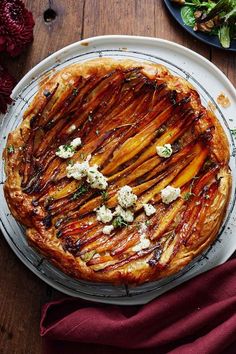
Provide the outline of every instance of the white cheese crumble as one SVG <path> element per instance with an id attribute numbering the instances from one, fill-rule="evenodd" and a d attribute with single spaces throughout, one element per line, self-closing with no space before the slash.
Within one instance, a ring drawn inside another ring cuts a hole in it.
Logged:
<path id="1" fill-rule="evenodd" d="M 73 148 L 75 148 L 81 145 L 82 144 L 81 140 L 82 139 L 78 137 L 78 138 L 73 139 L 70 144 Z"/>
<path id="2" fill-rule="evenodd" d="M 113 216 L 112 211 L 104 205 L 103 204 L 100 208 L 96 209 L 97 219 L 97 220 L 102 222 L 104 223 L 108 223 L 112 220 Z"/>
<path id="3" fill-rule="evenodd" d="M 55 154 L 59 157 L 62 158 L 66 159 L 69 158 L 73 156 L 75 151 L 74 152 L 74 148 L 70 145 L 60 145 Z"/>
<path id="4" fill-rule="evenodd" d="M 141 234 L 140 238 L 140 242 L 136 245 L 133 247 L 132 248 L 133 251 L 138 252 L 149 247 L 150 245 L 150 241 L 146 236 L 145 234 Z"/>
<path id="5" fill-rule="evenodd" d="M 162 146 L 156 146 L 156 150 L 158 155 L 161 157 L 168 158 L 172 155 L 173 151 L 171 145 L 172 144 L 165 144 Z"/>
<path id="6" fill-rule="evenodd" d="M 107 225 L 103 227 L 103 233 L 107 235 L 108 235 L 114 230 L 114 226 L 112 225 Z"/>
<path id="7" fill-rule="evenodd" d="M 72 157 L 74 155 L 75 151 L 76 148 L 81 145 L 81 139 L 79 138 L 74 138 L 76 139 L 72 140 L 70 144 L 60 145 L 58 149 L 55 154 L 61 158 L 67 159 L 68 158 Z"/>
<path id="8" fill-rule="evenodd" d="M 132 192 L 132 188 L 131 187 L 126 185 L 119 190 L 117 195 L 118 201 L 121 207 L 126 208 L 128 208 L 134 205 L 135 204 L 137 200 L 137 196 Z"/>
<path id="9" fill-rule="evenodd" d="M 107 187 L 108 186 L 107 179 L 102 173 L 98 171 L 98 166 L 96 165 L 92 165 L 94 166 L 89 167 L 87 171 L 87 181 L 90 185 L 91 187 L 96 189 L 105 190 Z"/>
<path id="10" fill-rule="evenodd" d="M 67 177 L 70 178 L 72 177 L 73 178 L 77 180 L 80 180 L 87 175 L 87 171 L 89 167 L 88 161 L 87 160 L 81 163 L 78 162 L 72 165 L 68 165 L 66 169 L 67 173 Z"/>
<path id="11" fill-rule="evenodd" d="M 169 185 L 161 191 L 161 194 L 162 202 L 166 204 L 170 204 L 171 202 L 175 200 L 180 196 L 180 192 L 181 192 L 180 188 L 175 188 Z"/>
<path id="12" fill-rule="evenodd" d="M 133 222 L 134 218 L 134 214 L 129 210 L 124 210 L 119 204 L 116 208 L 114 213 L 112 214 L 115 216 L 121 216 L 124 220 L 125 221 L 129 223 Z"/>
<path id="13" fill-rule="evenodd" d="M 143 204 L 144 209 L 145 213 L 147 216 L 151 216 L 151 215 L 155 214 L 156 210 L 156 209 L 152 204 L 146 203 L 148 204 Z"/>
<path id="14" fill-rule="evenodd" d="M 67 173 L 67 177 L 70 178 L 71 177 L 75 179 L 80 180 L 84 177 L 87 177 L 87 181 L 90 185 L 91 187 L 97 189 L 104 190 L 108 187 L 107 179 L 102 173 L 98 171 L 98 166 L 96 165 L 90 166 L 88 161 L 92 158 L 90 154 L 85 161 L 81 163 L 78 163 L 78 162 L 73 165 L 69 165 L 66 169 Z"/>
<path id="15" fill-rule="evenodd" d="M 146 232 L 147 228 L 147 226 L 145 222 L 141 222 L 139 225 L 139 230 L 137 231 L 141 234 L 144 234 Z"/>

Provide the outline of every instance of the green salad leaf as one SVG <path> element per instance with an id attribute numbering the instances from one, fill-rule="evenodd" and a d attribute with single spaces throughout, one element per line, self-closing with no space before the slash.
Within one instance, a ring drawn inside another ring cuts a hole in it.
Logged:
<path id="1" fill-rule="evenodd" d="M 194 15 L 195 9 L 196 11 L 195 7 L 189 6 L 185 6 L 181 8 L 181 16 L 183 21 L 185 25 L 192 27 L 194 27 L 195 23 L 195 19 Z"/>
<path id="2" fill-rule="evenodd" d="M 230 29 L 229 25 L 225 24 L 219 28 L 218 34 L 219 40 L 223 48 L 229 48 L 230 46 L 231 39 L 230 38 Z"/>
<path id="3" fill-rule="evenodd" d="M 181 8 L 181 16 L 184 24 L 193 28 L 196 26 L 196 30 L 206 33 L 210 35 L 214 35 L 218 36 L 220 42 L 223 48 L 229 48 L 233 39 L 236 38 L 236 0 L 220 0 L 216 1 L 210 0 L 206 1 L 202 0 L 188 0 L 182 3 L 186 4 Z M 214 22 L 211 30 L 205 29 L 204 26 L 205 23 L 210 20 Z M 194 13 L 198 10 L 198 14 Z M 195 14 L 197 17 L 196 19 Z"/>

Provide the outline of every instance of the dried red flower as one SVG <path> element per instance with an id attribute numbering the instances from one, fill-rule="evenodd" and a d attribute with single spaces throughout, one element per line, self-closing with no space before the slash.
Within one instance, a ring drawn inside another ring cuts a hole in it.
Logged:
<path id="1" fill-rule="evenodd" d="M 25 46 L 30 43 L 33 39 L 33 32 L 34 22 L 33 18 L 32 13 L 27 10 L 25 6 L 21 0 L 0 0 L 0 51 L 6 51 L 12 56 L 16 56 L 21 53 Z"/>
<path id="2" fill-rule="evenodd" d="M 14 78 L 0 65 L 0 112 L 5 113 L 7 109 L 7 104 L 9 104 L 13 101 L 12 100 L 10 97 L 12 90 L 14 86 L 15 82 Z"/>

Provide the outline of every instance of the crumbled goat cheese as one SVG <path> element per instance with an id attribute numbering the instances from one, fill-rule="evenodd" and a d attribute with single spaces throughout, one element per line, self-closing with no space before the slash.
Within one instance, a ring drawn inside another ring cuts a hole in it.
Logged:
<path id="1" fill-rule="evenodd" d="M 145 204 L 143 205 L 145 213 L 147 216 L 151 216 L 151 215 L 155 214 L 156 210 L 156 208 L 151 204 Z"/>
<path id="2" fill-rule="evenodd" d="M 66 169 L 67 173 L 67 177 L 70 178 L 72 177 L 73 178 L 77 180 L 81 180 L 83 177 L 87 176 L 87 171 L 89 168 L 89 166 L 88 161 L 85 161 L 81 163 L 78 162 L 72 165 L 68 165 Z"/>
<path id="3" fill-rule="evenodd" d="M 121 216 L 124 220 L 125 221 L 129 223 L 133 222 L 134 218 L 134 214 L 129 210 L 124 210 L 119 204 L 116 208 L 114 213 L 112 214 L 115 216 Z"/>
<path id="4" fill-rule="evenodd" d="M 180 195 L 180 188 L 175 188 L 171 186 L 168 186 L 161 191 L 161 196 L 163 203 L 168 204 L 177 199 Z"/>
<path id="5" fill-rule="evenodd" d="M 55 154 L 59 157 L 62 158 L 66 159 L 71 157 L 73 156 L 75 152 L 73 147 L 70 145 L 60 145 Z"/>
<path id="6" fill-rule="evenodd" d="M 108 223 L 112 220 L 113 216 L 112 211 L 104 205 L 103 204 L 100 208 L 96 209 L 97 219 L 97 220 L 102 222 L 104 223 Z"/>
<path id="7" fill-rule="evenodd" d="M 87 181 L 90 185 L 93 189 L 94 188 L 102 190 L 106 189 L 108 185 L 107 180 L 107 179 L 102 173 L 98 171 L 98 166 L 96 165 L 90 166 L 88 161 L 92 158 L 90 154 L 85 161 L 81 163 L 75 163 L 74 165 L 70 165 L 66 167 L 67 172 L 67 176 L 68 178 L 72 177 L 80 181 L 83 177 L 87 177 Z"/>
<path id="8" fill-rule="evenodd" d="M 68 158 L 72 157 L 74 155 L 75 151 L 76 148 L 81 145 L 81 139 L 79 138 L 74 138 L 76 139 L 72 140 L 70 144 L 62 145 L 61 144 L 55 154 L 61 158 L 67 159 Z"/>
<path id="9" fill-rule="evenodd" d="M 133 247 L 132 248 L 133 251 L 138 252 L 149 247 L 150 245 L 150 241 L 146 236 L 145 234 L 141 234 L 140 238 L 140 242 L 136 245 Z"/>
<path id="10" fill-rule="evenodd" d="M 172 144 L 165 144 L 162 146 L 156 146 L 156 150 L 158 155 L 161 157 L 168 158 L 172 155 L 173 151 L 171 145 Z"/>
<path id="11" fill-rule="evenodd" d="M 107 179 L 102 173 L 98 171 L 98 166 L 96 165 L 89 167 L 87 171 L 87 181 L 93 189 L 94 188 L 102 190 L 105 190 L 107 187 L 108 186 Z"/>
<path id="12" fill-rule="evenodd" d="M 81 143 L 81 138 L 78 137 L 78 138 L 73 139 L 70 144 L 73 148 L 75 148 L 81 145 L 82 141 Z"/>
<path id="13" fill-rule="evenodd" d="M 141 222 L 139 225 L 139 230 L 137 231 L 141 234 L 144 234 L 146 232 L 147 228 L 147 226 L 145 222 Z"/>
<path id="14" fill-rule="evenodd" d="M 108 235 L 114 230 L 114 226 L 112 225 L 107 225 L 103 227 L 103 233 L 107 235 Z"/>
<path id="15" fill-rule="evenodd" d="M 118 201 L 122 208 L 128 208 L 132 206 L 136 203 L 137 199 L 137 196 L 132 192 L 132 188 L 131 187 L 126 185 L 127 186 L 122 187 L 118 192 Z"/>

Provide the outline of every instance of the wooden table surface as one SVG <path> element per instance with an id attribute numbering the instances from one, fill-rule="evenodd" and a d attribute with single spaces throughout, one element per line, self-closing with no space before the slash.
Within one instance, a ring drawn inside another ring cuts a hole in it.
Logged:
<path id="1" fill-rule="evenodd" d="M 196 40 L 181 28 L 170 16 L 166 9 L 162 0 L 48 0 L 23 0 L 32 12 L 36 23 L 34 31 L 34 41 L 31 47 L 18 58 L 8 60 L 8 67 L 18 80 L 30 69 L 50 54 L 67 45 L 81 39 L 99 35 L 112 34 L 142 35 L 167 39 L 183 45 L 197 52 L 213 62 L 225 73 L 236 87 L 236 53 L 230 53 L 210 47 Z M 41 354 L 41 339 L 39 335 L 39 326 L 41 306 L 47 301 L 65 296 L 41 281 L 17 259 L 4 239 L 0 236 L 0 346 L 0 354 Z M 50 8 L 56 12 L 46 11 Z"/>

